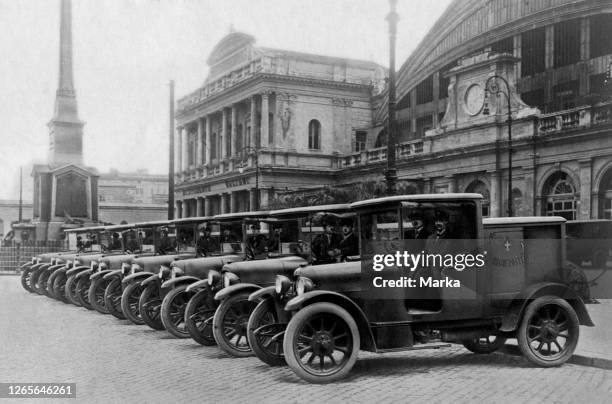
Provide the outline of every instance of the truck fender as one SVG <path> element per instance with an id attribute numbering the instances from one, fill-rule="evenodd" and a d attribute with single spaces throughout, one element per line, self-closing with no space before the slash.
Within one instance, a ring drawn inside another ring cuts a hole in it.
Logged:
<path id="1" fill-rule="evenodd" d="M 109 273 L 113 271 L 114 270 L 106 270 L 97 272 L 91 274 L 90 279 L 93 281 L 104 276 Z"/>
<path id="2" fill-rule="evenodd" d="M 594 326 L 589 314 L 583 301 L 577 293 L 566 285 L 557 283 L 541 282 L 532 285 L 523 292 L 520 297 L 513 300 L 502 320 L 501 331 L 508 332 L 515 331 L 519 325 L 523 314 L 528 304 L 533 300 L 539 297 L 549 295 L 555 296 L 566 300 L 572 307 L 575 311 L 579 319 L 580 325 L 590 326 Z"/>
<path id="3" fill-rule="evenodd" d="M 176 286 L 184 284 L 190 284 L 201 280 L 202 279 L 196 277 L 190 276 L 182 276 L 180 277 L 174 278 L 166 281 L 162 283 L 161 288 L 167 288 Z"/>
<path id="4" fill-rule="evenodd" d="M 53 265 L 47 268 L 47 271 L 52 273 L 53 272 L 65 266 L 63 265 L 65 264 L 55 264 L 57 265 Z"/>
<path id="5" fill-rule="evenodd" d="M 240 283 L 233 285 L 231 285 L 222 289 L 214 295 L 214 300 L 221 301 L 228 298 L 236 293 L 245 291 L 251 293 L 257 290 L 261 289 L 261 286 L 253 284 L 247 283 Z"/>
<path id="6" fill-rule="evenodd" d="M 22 271 L 33 266 L 32 262 L 27 262 L 25 263 L 20 266 L 19 265 L 19 270 Z"/>
<path id="7" fill-rule="evenodd" d="M 125 286 L 126 285 L 134 281 L 136 282 L 141 281 L 148 278 L 152 275 L 156 275 L 150 272 L 139 272 L 137 273 L 131 274 L 123 278 L 122 282 Z"/>
<path id="8" fill-rule="evenodd" d="M 120 269 L 118 270 L 113 270 L 109 272 L 104 275 L 103 279 L 108 280 L 109 280 L 114 277 L 120 277 L 122 273 L 122 270 Z"/>
<path id="9" fill-rule="evenodd" d="M 326 302 L 335 304 L 343 308 L 349 312 L 357 324 L 361 339 L 362 349 L 376 350 L 376 343 L 365 314 L 360 307 L 356 305 L 353 301 L 340 293 L 328 291 L 314 290 L 295 297 L 288 302 L 285 307 L 285 311 L 293 311 L 298 310 L 313 303 Z"/>
<path id="10" fill-rule="evenodd" d="M 147 278 L 141 282 L 141 286 L 146 288 L 149 285 L 155 282 L 160 280 L 158 275 L 154 274 L 152 275 L 151 275 Z"/>
<path id="11" fill-rule="evenodd" d="M 208 279 L 203 279 L 189 285 L 186 290 L 188 292 L 194 292 L 202 288 L 209 288 L 209 286 Z"/>
<path id="12" fill-rule="evenodd" d="M 69 277 L 76 274 L 86 270 L 88 270 L 91 268 L 88 266 L 79 266 L 71 268 L 65 274 Z"/>
<path id="13" fill-rule="evenodd" d="M 89 270 L 82 271 L 77 274 L 75 278 L 78 279 L 86 276 L 89 277 L 93 271 L 92 269 L 87 269 Z"/>
<path id="14" fill-rule="evenodd" d="M 255 291 L 250 295 L 248 300 L 252 302 L 256 302 L 266 298 L 275 298 L 277 295 L 275 288 L 275 286 L 268 286 Z"/>

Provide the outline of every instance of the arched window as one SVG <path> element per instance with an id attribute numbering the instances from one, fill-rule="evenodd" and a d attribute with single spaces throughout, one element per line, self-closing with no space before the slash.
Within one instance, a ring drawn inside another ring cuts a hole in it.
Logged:
<path id="1" fill-rule="evenodd" d="M 374 147 L 377 148 L 383 147 L 387 145 L 387 133 L 386 128 L 385 128 L 381 130 L 377 136 Z"/>
<path id="2" fill-rule="evenodd" d="M 576 187 L 570 177 L 564 172 L 559 171 L 550 176 L 545 185 L 544 192 L 545 203 L 544 205 L 545 215 L 550 216 L 560 216 L 570 220 L 576 220 L 576 203 L 578 199 L 578 195 L 576 191 Z"/>
<path id="3" fill-rule="evenodd" d="M 308 149 L 320 150 L 321 146 L 320 142 L 321 130 L 321 125 L 319 121 L 315 119 L 310 121 L 309 126 Z"/>
<path id="4" fill-rule="evenodd" d="M 612 219 L 612 167 L 606 171 L 606 172 L 599 186 L 599 218 L 606 219 Z"/>
<path id="5" fill-rule="evenodd" d="M 487 187 L 485 183 L 479 180 L 474 180 L 476 181 L 471 182 L 466 189 L 466 192 L 471 193 L 475 193 L 483 195 L 482 206 L 482 217 L 490 217 L 490 192 Z"/>

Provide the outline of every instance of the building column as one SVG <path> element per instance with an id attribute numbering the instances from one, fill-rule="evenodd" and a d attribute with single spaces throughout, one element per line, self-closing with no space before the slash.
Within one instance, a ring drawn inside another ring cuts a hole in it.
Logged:
<path id="1" fill-rule="evenodd" d="M 182 128 L 182 137 L 181 146 L 182 152 L 181 150 L 182 156 L 182 171 L 187 171 L 189 167 L 189 163 L 188 152 L 189 154 L 188 145 L 188 132 L 186 128 Z"/>
<path id="2" fill-rule="evenodd" d="M 264 148 L 269 147 L 269 99 L 270 91 L 264 91 L 261 95 L 262 99 L 261 110 L 261 117 L 260 140 L 260 146 Z"/>
<path id="3" fill-rule="evenodd" d="M 228 157 L 227 142 L 228 131 L 227 124 L 227 109 L 224 107 L 222 110 L 222 123 L 220 141 L 221 145 L 220 152 L 220 156 L 219 160 L 222 160 Z"/>
<path id="4" fill-rule="evenodd" d="M 176 201 L 176 212 L 175 218 L 177 218 L 178 219 L 183 217 L 182 214 L 182 201 Z"/>
<path id="5" fill-rule="evenodd" d="M 457 183 L 456 178 L 454 175 L 451 175 L 446 177 L 447 181 L 448 179 L 448 192 L 451 193 L 456 193 L 457 191 Z"/>
<path id="6" fill-rule="evenodd" d="M 211 198 L 209 197 L 205 197 L 203 198 L 204 210 L 204 216 L 212 216 L 212 207 Z"/>
<path id="7" fill-rule="evenodd" d="M 205 134 L 205 163 L 210 165 L 211 161 L 211 151 L 212 121 L 212 115 L 207 115 L 206 117 Z"/>
<path id="8" fill-rule="evenodd" d="M 230 155 L 236 155 L 240 152 L 237 149 L 237 111 L 237 105 L 235 102 L 231 107 L 231 113 L 230 148 Z"/>
<path id="9" fill-rule="evenodd" d="M 199 196 L 196 200 L 196 216 L 199 217 L 203 216 L 203 212 L 204 198 L 200 197 Z"/>
<path id="10" fill-rule="evenodd" d="M 519 35 L 515 35 L 513 38 L 513 54 L 516 58 L 521 59 L 522 55 L 522 36 L 520 33 Z M 522 65 L 520 62 L 516 62 L 518 63 L 515 63 L 515 72 L 517 79 L 521 77 L 522 77 L 521 69 Z"/>
<path id="11" fill-rule="evenodd" d="M 258 210 L 257 201 L 257 189 L 252 187 L 249 191 L 249 209 L 250 211 L 254 211 Z"/>
<path id="12" fill-rule="evenodd" d="M 237 205 L 238 203 L 238 195 L 236 191 L 233 191 L 229 193 L 230 199 L 230 213 L 234 213 L 238 211 Z"/>
<path id="13" fill-rule="evenodd" d="M 591 159 L 586 159 L 582 160 L 579 160 L 580 196 L 579 205 L 577 209 L 577 215 L 576 219 L 583 220 L 592 218 L 591 211 L 591 193 L 592 185 L 591 187 L 592 177 L 592 164 Z M 598 217 L 596 213 L 593 217 L 594 218 Z"/>
<path id="14" fill-rule="evenodd" d="M 249 147 L 257 148 L 256 137 L 257 132 L 256 127 L 256 120 L 257 116 L 256 107 L 256 97 L 254 94 L 250 99 L 250 113 L 251 117 L 250 124 L 250 138 L 248 144 Z"/>
<path id="15" fill-rule="evenodd" d="M 267 209 L 269 206 L 271 193 L 269 189 L 261 189 L 260 187 L 259 194 L 260 199 L 259 202 L 259 209 Z"/>
<path id="16" fill-rule="evenodd" d="M 183 127 L 179 126 L 176 128 L 175 145 L 175 172 L 179 174 L 182 170 L 183 165 L 182 162 L 183 155 L 182 154 L 182 128 Z"/>
<path id="17" fill-rule="evenodd" d="M 220 214 L 230 213 L 227 210 L 228 194 L 226 193 L 222 193 L 220 196 Z"/>
<path id="18" fill-rule="evenodd" d="M 490 217 L 500 217 L 500 213 L 502 212 L 502 204 L 501 183 L 500 185 L 501 177 L 499 172 L 495 171 L 490 173 L 490 182 L 491 186 L 490 193 Z"/>
<path id="19" fill-rule="evenodd" d="M 203 164 L 203 159 L 202 161 L 203 155 L 202 151 L 203 147 L 203 138 L 204 126 L 201 118 L 200 117 L 197 121 L 197 126 L 196 151 L 196 156 L 195 167 L 199 166 Z"/>
<path id="20" fill-rule="evenodd" d="M 553 68 L 554 64 L 554 25 L 549 25 L 545 27 L 545 69 L 549 69 Z"/>

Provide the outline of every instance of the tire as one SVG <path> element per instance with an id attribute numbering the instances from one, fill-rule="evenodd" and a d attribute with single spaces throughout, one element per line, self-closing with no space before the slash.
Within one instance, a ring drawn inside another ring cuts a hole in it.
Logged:
<path id="1" fill-rule="evenodd" d="M 53 298 L 57 300 L 61 300 L 56 294 L 54 287 L 55 279 L 59 276 L 59 272 L 60 271 L 56 270 L 52 273 L 51 273 L 47 281 L 47 290 L 49 297 Z"/>
<path id="2" fill-rule="evenodd" d="M 67 278 L 65 271 L 62 271 L 56 275 L 53 282 L 53 293 L 58 299 L 67 304 L 70 303 L 66 295 L 65 290 Z"/>
<path id="3" fill-rule="evenodd" d="M 131 283 L 124 289 L 121 300 L 121 308 L 123 313 L 128 320 L 137 325 L 142 325 L 145 324 L 140 315 L 138 306 L 139 304 L 139 298 L 142 293 L 143 289 L 138 281 L 136 281 Z"/>
<path id="4" fill-rule="evenodd" d="M 158 283 L 151 283 L 145 287 L 139 299 L 139 312 L 145 324 L 155 330 L 165 330 L 161 320 L 161 308 L 162 300 L 160 294 L 160 288 Z"/>
<path id="5" fill-rule="evenodd" d="M 577 345 L 579 336 L 579 320 L 574 310 L 568 302 L 555 296 L 544 296 L 536 299 L 527 306 L 517 333 L 518 344 L 522 353 L 530 362 L 543 367 L 550 367 L 562 365 L 571 357 Z"/>
<path id="6" fill-rule="evenodd" d="M 41 295 L 44 294 L 40 290 L 38 285 L 38 281 L 42 272 L 43 271 L 39 268 L 32 272 L 30 279 L 30 284 L 33 291 L 33 292 Z"/>
<path id="7" fill-rule="evenodd" d="M 88 275 L 78 278 L 77 283 L 76 291 L 75 295 L 81 306 L 89 310 L 94 310 L 89 300 L 89 289 L 91 282 Z"/>
<path id="8" fill-rule="evenodd" d="M 106 280 L 101 277 L 99 277 L 94 280 L 90 282 L 90 287 L 88 291 L 88 299 L 93 309 L 103 314 L 109 314 L 109 310 L 106 308 L 104 296 L 106 288 L 111 281 Z"/>
<path id="9" fill-rule="evenodd" d="M 40 273 L 38 277 L 37 284 L 37 290 L 39 294 L 44 295 L 50 297 L 50 293 L 47 288 L 48 280 L 51 274 L 47 269 L 43 269 Z"/>
<path id="10" fill-rule="evenodd" d="M 33 271 L 32 271 L 31 267 L 27 266 L 29 267 L 24 268 L 21 274 L 21 284 L 23 288 L 27 291 L 31 293 L 35 293 L 35 292 L 32 287 L 31 280 L 32 275 Z"/>
<path id="11" fill-rule="evenodd" d="M 489 354 L 494 352 L 503 347 L 507 339 L 508 338 L 497 335 L 489 335 L 489 336 L 464 340 L 462 342 L 463 346 L 470 351 L 476 354 Z"/>
<path id="12" fill-rule="evenodd" d="M 250 347 L 247 335 L 247 326 L 250 315 L 256 306 L 256 302 L 250 302 L 248 299 L 250 292 L 241 292 L 223 300 L 215 312 L 213 323 L 213 331 L 215 339 L 219 347 L 225 352 L 234 357 L 244 357 L 253 356 L 254 354 Z"/>
<path id="13" fill-rule="evenodd" d="M 283 343 L 283 348 L 287 364 L 299 377 L 309 382 L 321 384 L 333 382 L 342 379 L 350 372 L 356 361 L 360 346 L 360 337 L 356 323 L 350 314 L 340 306 L 330 303 L 315 303 L 300 310 L 295 314 L 288 324 Z M 324 360 L 320 370 L 316 370 L 313 362 L 316 355 L 320 360 Z M 336 342 L 336 340 L 341 343 L 337 345 L 333 344 L 332 348 L 322 346 L 322 342 Z M 322 369 L 325 365 L 325 359 L 329 356 L 334 357 L 333 361 L 328 361 L 329 369 Z M 334 359 L 337 352 L 342 353 L 340 364 Z M 315 354 L 315 351 L 326 351 L 321 354 Z M 310 353 L 308 360 L 304 362 L 304 358 Z M 308 332 L 308 326 L 311 330 L 317 332 Z M 343 350 L 335 348 L 341 346 Z"/>
<path id="14" fill-rule="evenodd" d="M 185 323 L 187 331 L 192 338 L 201 345 L 208 346 L 217 345 L 214 337 L 212 324 L 215 311 L 217 306 L 216 302 L 208 289 L 202 289 L 195 294 L 189 301 L 185 310 Z"/>
<path id="15" fill-rule="evenodd" d="M 121 278 L 117 277 L 113 277 L 106 287 L 104 296 L 105 306 L 111 315 L 119 319 L 126 319 L 121 309 L 121 297 L 122 295 Z"/>
<path id="16" fill-rule="evenodd" d="M 163 298 L 161 309 L 161 318 L 164 328 L 171 334 L 178 338 L 187 338 L 190 336 L 186 328 L 185 319 L 185 312 L 187 304 L 190 299 L 194 294 L 193 292 L 186 292 L 187 284 L 186 284 L 175 287 Z"/>
<path id="17" fill-rule="evenodd" d="M 271 366 L 279 366 L 287 364 L 283 354 L 283 340 L 287 324 L 278 323 L 276 310 L 273 298 L 268 298 L 261 301 L 256 307 L 251 314 L 247 326 L 247 336 L 249 344 L 255 355 L 265 363 Z"/>
<path id="18" fill-rule="evenodd" d="M 80 306 L 80 302 L 77 299 L 76 295 L 77 285 L 76 274 L 73 274 L 67 278 L 65 286 L 65 295 L 69 303 L 71 303 L 77 306 Z"/>

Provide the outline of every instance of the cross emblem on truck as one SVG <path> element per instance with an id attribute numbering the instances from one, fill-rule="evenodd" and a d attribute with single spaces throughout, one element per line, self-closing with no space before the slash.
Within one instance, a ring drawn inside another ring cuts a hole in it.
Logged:
<path id="1" fill-rule="evenodd" d="M 509 250 L 511 246 L 511 244 L 507 238 L 504 244 L 506 251 L 510 251 Z"/>

